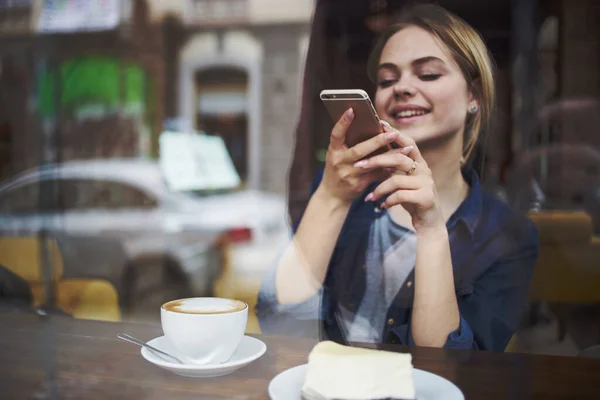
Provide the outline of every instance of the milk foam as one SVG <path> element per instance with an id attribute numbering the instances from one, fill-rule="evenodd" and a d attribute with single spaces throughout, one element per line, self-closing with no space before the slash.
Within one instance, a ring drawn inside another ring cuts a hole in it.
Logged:
<path id="1" fill-rule="evenodd" d="M 242 302 L 228 299 L 212 298 L 192 298 L 190 299 L 185 299 L 173 301 L 166 304 L 164 307 L 171 311 L 189 313 L 215 313 L 236 311 L 245 306 Z"/>

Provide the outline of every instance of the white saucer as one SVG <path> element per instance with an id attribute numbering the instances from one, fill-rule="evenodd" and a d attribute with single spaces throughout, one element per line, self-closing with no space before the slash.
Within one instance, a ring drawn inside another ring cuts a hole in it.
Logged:
<path id="1" fill-rule="evenodd" d="M 146 360 L 162 368 L 181 376 L 197 378 L 219 377 L 229 374 L 245 366 L 259 358 L 266 352 L 266 345 L 261 341 L 253 337 L 248 336 L 244 336 L 238 347 L 229 361 L 221 364 L 203 365 L 180 364 L 169 361 L 165 356 L 164 358 L 148 349 L 142 347 L 141 354 Z M 149 345 L 173 355 L 177 357 L 177 352 L 172 344 L 164 335 L 148 342 Z"/>
<path id="2" fill-rule="evenodd" d="M 416 393 L 419 400 L 436 400 L 440 399 L 449 400 L 465 400 L 464 396 L 460 389 L 449 381 L 437 375 L 417 369 L 413 369 L 413 374 Z M 271 380 L 268 389 L 269 396 L 273 400 L 301 400 L 301 391 L 306 375 L 308 366 L 305 364 L 284 371 Z"/>

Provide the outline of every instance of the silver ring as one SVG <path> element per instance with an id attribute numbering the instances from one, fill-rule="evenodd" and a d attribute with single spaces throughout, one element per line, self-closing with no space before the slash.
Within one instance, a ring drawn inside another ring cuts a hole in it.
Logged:
<path id="1" fill-rule="evenodd" d="M 418 165 L 419 164 L 415 161 L 413 161 L 413 163 L 409 171 L 405 173 L 407 174 L 405 175 L 410 175 L 417 169 Z"/>

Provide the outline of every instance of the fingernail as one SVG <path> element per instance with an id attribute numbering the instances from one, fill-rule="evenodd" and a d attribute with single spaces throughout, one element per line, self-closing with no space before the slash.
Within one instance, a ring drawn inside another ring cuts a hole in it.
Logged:
<path id="1" fill-rule="evenodd" d="M 395 139 L 399 137 L 400 136 L 400 132 L 398 131 L 395 131 L 391 132 L 387 132 L 385 136 L 386 140 L 390 141 Z"/>
<path id="2" fill-rule="evenodd" d="M 347 121 L 352 121 L 352 120 L 354 116 L 354 112 L 352 108 L 350 108 L 345 112 L 344 116 Z"/>
<path id="3" fill-rule="evenodd" d="M 379 120 L 380 124 L 390 129 L 393 129 L 391 125 L 388 122 L 384 120 Z"/>
<path id="4" fill-rule="evenodd" d="M 372 200 L 374 196 L 374 193 L 371 193 L 367 195 L 364 200 L 366 202 L 368 202 Z"/>
<path id="5" fill-rule="evenodd" d="M 354 167 L 359 168 L 363 168 L 367 166 L 368 165 L 368 161 L 366 160 L 362 160 L 357 162 L 354 164 Z"/>
<path id="6" fill-rule="evenodd" d="M 379 207 L 382 209 L 387 209 L 387 205 L 385 203 L 381 203 Z"/>
<path id="7" fill-rule="evenodd" d="M 405 155 L 407 155 L 411 153 L 414 149 L 414 146 L 410 145 L 412 146 L 407 146 L 401 149 L 401 153 Z"/>

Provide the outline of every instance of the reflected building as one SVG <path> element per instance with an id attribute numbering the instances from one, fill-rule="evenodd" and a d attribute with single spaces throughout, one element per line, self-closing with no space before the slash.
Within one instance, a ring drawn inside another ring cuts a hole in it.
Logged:
<path id="1" fill-rule="evenodd" d="M 293 133 L 299 116 L 302 73 L 307 49 L 313 5 L 313 0 L 286 2 L 267 0 L 229 0 L 225 1 L 195 0 L 165 2 L 160 0 L 150 1 L 154 19 L 162 22 L 165 51 L 166 87 L 165 100 L 165 113 L 167 117 L 178 117 L 186 127 L 223 137 L 238 172 L 249 188 L 284 194 L 294 145 Z"/>
<path id="2" fill-rule="evenodd" d="M 7 155 L 0 165 L 1 178 L 6 178 L 45 161 L 115 157 L 158 156 L 159 136 L 167 119 L 178 118 L 182 129 L 200 130 L 223 137 L 237 169 L 247 188 L 284 194 L 294 145 L 293 134 L 299 117 L 302 74 L 313 8 L 313 0 L 296 0 L 292 2 L 264 0 L 112 0 L 102 4 L 113 4 L 119 15 L 117 24 L 98 31 L 81 31 L 41 32 L 40 15 L 51 6 L 64 13 L 70 2 L 14 1 L 0 3 L 0 81 L 0 153 Z M 45 144 L 44 137 L 53 139 Z"/>
<path id="3" fill-rule="evenodd" d="M 163 119 L 162 106 L 159 101 L 163 97 L 164 75 L 162 64 L 162 45 L 160 28 L 149 23 L 149 10 L 145 2 L 112 0 L 103 2 L 90 2 L 88 7 L 73 7 L 71 1 L 9 1 L 0 3 L 0 106 L 0 125 L 7 136 L 10 149 L 0 162 L 3 179 L 47 162 L 114 157 L 134 157 L 150 155 L 155 151 L 157 139 Z M 84 17 L 94 21 L 95 26 L 88 22 L 83 23 Z M 9 22 L 18 17 L 21 24 Z"/>
<path id="4" fill-rule="evenodd" d="M 119 4 L 119 24 L 102 32 L 38 34 L 41 5 L 62 2 L 13 0 L 0 3 L 0 179 L 37 165 L 44 159 L 57 161 L 76 158 L 158 156 L 159 137 L 166 119 L 179 118 L 184 128 L 201 130 L 222 136 L 247 187 L 279 193 L 289 192 L 291 213 L 295 221 L 308 200 L 310 182 L 322 164 L 331 123 L 317 96 L 324 88 L 373 88 L 365 74 L 366 57 L 376 35 L 408 1 L 370 0 L 110 0 L 102 4 Z M 506 174 L 528 148 L 575 139 L 580 143 L 595 143 L 592 129 L 575 113 L 553 112 L 550 120 L 543 117 L 551 105 L 567 99 L 597 99 L 600 94 L 600 34 L 599 29 L 600 3 L 594 0 L 548 0 L 488 1 L 442 0 L 436 2 L 461 16 L 481 32 L 498 65 L 498 105 L 497 122 L 474 159 L 488 183 L 506 184 Z M 53 142 L 44 147 L 43 138 L 51 137 Z"/>

